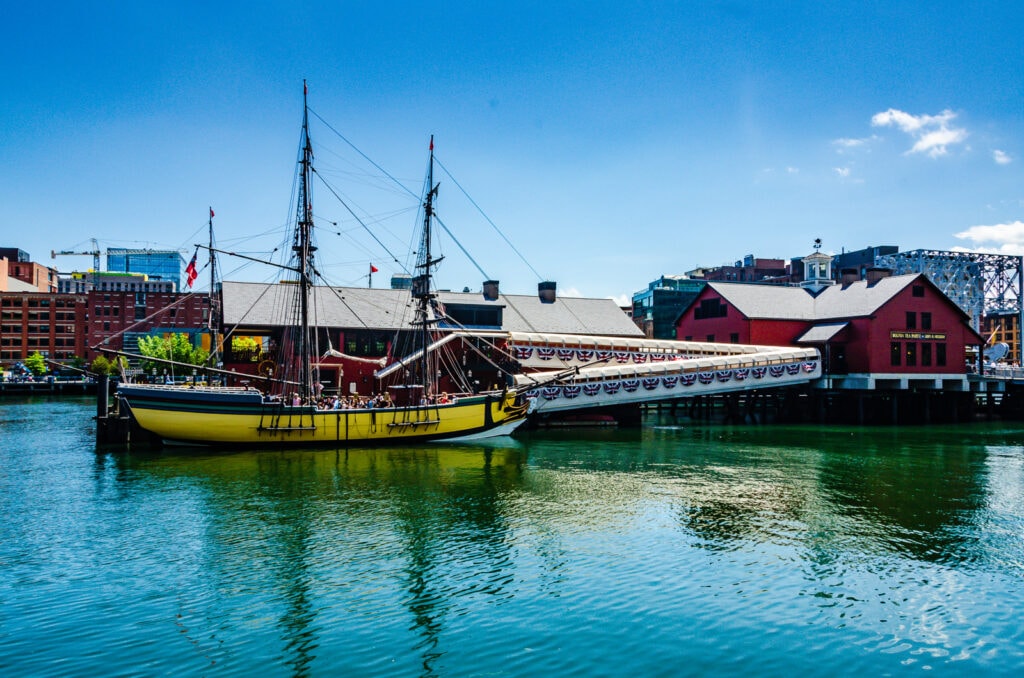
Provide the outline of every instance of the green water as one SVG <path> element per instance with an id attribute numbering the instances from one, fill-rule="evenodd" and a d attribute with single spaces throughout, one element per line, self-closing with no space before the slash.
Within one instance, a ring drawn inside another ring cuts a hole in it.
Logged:
<path id="1" fill-rule="evenodd" d="M 189 450 L 115 452 L 94 450 L 91 400 L 4 400 L 0 409 L 0 674 L 17 676 L 108 675 L 667 676 L 690 675 L 1019 675 L 1024 662 L 1024 427 L 984 425 L 942 428 L 867 429 L 771 427 L 730 429 L 649 421 L 642 429 L 539 432 L 486 445 L 307 451 L 216 452 Z"/>

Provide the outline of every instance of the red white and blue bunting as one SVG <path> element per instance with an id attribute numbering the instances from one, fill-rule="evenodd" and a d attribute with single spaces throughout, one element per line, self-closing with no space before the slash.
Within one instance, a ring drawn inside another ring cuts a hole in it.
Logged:
<path id="1" fill-rule="evenodd" d="M 819 362 L 814 359 L 790 364 L 713 370 L 672 375 L 624 378 L 614 380 L 547 386 L 534 389 L 528 393 L 528 397 L 539 397 L 549 401 L 562 397 L 573 400 L 582 394 L 592 398 L 598 396 L 602 391 L 609 395 L 616 395 L 620 390 L 627 394 L 639 391 L 641 386 L 647 391 L 654 391 L 660 388 L 671 390 L 681 384 L 686 388 L 698 383 L 708 386 L 717 382 L 723 384 L 733 380 L 741 382 L 748 378 L 761 379 L 768 375 L 777 379 L 787 376 L 796 376 L 802 373 L 811 374 L 819 369 Z M 557 349 L 548 348 L 552 356 Z M 516 355 L 523 355 L 518 347 Z M 537 347 L 538 354 L 543 350 Z"/>

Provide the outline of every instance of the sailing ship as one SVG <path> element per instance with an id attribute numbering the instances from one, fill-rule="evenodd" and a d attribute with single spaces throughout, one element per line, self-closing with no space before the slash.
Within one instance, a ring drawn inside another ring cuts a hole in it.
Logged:
<path id="1" fill-rule="evenodd" d="M 139 427 L 166 442 L 218 446 L 321 446 L 407 443 L 438 440 L 465 440 L 509 434 L 525 421 L 529 404 L 524 392 L 511 387 L 486 391 L 445 394 L 435 392 L 444 368 L 451 370 L 458 362 L 438 360 L 435 351 L 448 342 L 438 339 L 441 312 L 432 289 L 432 273 L 442 257 L 434 258 L 431 252 L 431 227 L 438 188 L 433 182 L 434 152 L 432 136 L 423 211 L 423 229 L 411 294 L 416 303 L 414 326 L 420 347 L 378 371 L 381 379 L 390 376 L 382 396 L 372 403 L 360 402 L 354 407 L 337 408 L 337 396 L 325 408 L 317 375 L 319 336 L 310 321 L 311 296 L 316 276 L 313 213 L 310 196 L 313 156 L 309 132 L 308 88 L 304 85 L 302 138 L 296 220 L 291 260 L 285 268 L 294 273 L 297 324 L 285 337 L 280 374 L 261 380 L 262 388 L 121 384 L 117 394 Z"/>

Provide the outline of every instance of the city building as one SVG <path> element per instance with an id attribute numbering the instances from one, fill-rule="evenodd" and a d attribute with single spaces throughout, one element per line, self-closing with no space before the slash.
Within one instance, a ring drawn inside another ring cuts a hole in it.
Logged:
<path id="1" fill-rule="evenodd" d="M 707 281 L 758 282 L 787 282 L 789 273 L 784 260 L 756 258 L 751 254 L 745 256 L 743 260 L 735 262 L 734 266 L 723 266 L 703 269 L 703 279 Z"/>
<path id="2" fill-rule="evenodd" d="M 151 280 L 147 274 L 141 273 L 131 273 L 101 272 L 91 271 L 86 273 L 76 272 L 58 278 L 58 292 L 65 293 L 87 293 L 94 290 L 107 292 L 111 291 L 118 292 L 122 291 L 133 292 L 158 292 L 171 293 L 175 292 L 175 283 L 170 280 Z"/>
<path id="3" fill-rule="evenodd" d="M 0 274 L 0 291 L 24 291 L 53 292 L 57 291 L 57 273 L 55 269 L 33 262 L 29 253 L 17 248 L 0 248 L 0 265 L 4 269 Z M 19 281 L 25 285 L 19 285 L 12 281 Z"/>
<path id="4" fill-rule="evenodd" d="M 888 245 L 881 246 L 870 246 L 860 250 L 839 253 L 833 256 L 832 267 L 832 276 L 833 280 L 839 281 L 843 270 L 855 269 L 859 278 L 863 279 L 866 275 L 868 269 L 877 266 L 879 257 L 892 255 L 899 252 L 898 246 Z"/>
<path id="5" fill-rule="evenodd" d="M 45 357 L 55 360 L 66 360 L 85 355 L 86 326 L 88 315 L 88 303 L 86 295 L 48 293 L 35 291 L 9 292 L 0 292 L 0 363 L 6 366 L 16 361 L 21 361 L 37 351 Z"/>
<path id="6" fill-rule="evenodd" d="M 92 290 L 87 295 L 89 314 L 85 330 L 86 351 L 84 356 L 90 361 L 98 355 L 97 346 L 136 354 L 138 348 L 138 337 L 148 335 L 187 334 L 194 344 L 209 349 L 208 326 L 210 299 L 208 294 L 179 293 L 175 292 L 115 291 Z"/>
<path id="7" fill-rule="evenodd" d="M 694 279 L 684 275 L 664 275 L 648 284 L 647 288 L 633 294 L 632 301 L 632 319 L 648 338 L 671 339 L 675 337 L 675 322 L 679 315 L 694 299 L 706 283 L 702 280 Z"/>
<path id="8" fill-rule="evenodd" d="M 892 276 L 887 269 L 869 268 L 863 281 L 852 271 L 836 284 L 828 278 L 827 255 L 816 253 L 804 258 L 804 286 L 778 286 L 711 282 L 678 319 L 677 336 L 681 340 L 788 346 L 812 346 L 821 350 L 827 375 L 859 375 L 849 384 L 878 384 L 905 377 L 941 379 L 941 375 L 967 373 L 967 362 L 986 341 L 970 326 L 970 317 L 923 274 Z"/>
<path id="9" fill-rule="evenodd" d="M 175 290 L 181 290 L 180 279 L 184 261 L 180 253 L 174 250 L 107 248 L 107 271 L 113 273 L 144 273 L 152 280 L 168 281 L 173 282 Z"/>

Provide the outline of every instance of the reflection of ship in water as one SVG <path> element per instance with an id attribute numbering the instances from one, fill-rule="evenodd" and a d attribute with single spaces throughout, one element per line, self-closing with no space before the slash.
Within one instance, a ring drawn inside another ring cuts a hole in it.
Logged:
<path id="1" fill-rule="evenodd" d="M 478 598 L 496 602 L 509 594 L 504 588 L 513 581 L 510 529 L 500 498 L 520 493 L 526 454 L 517 442 L 505 438 L 500 446 L 475 445 L 333 450 L 234 452 L 230 455 L 197 454 L 195 449 L 176 454 L 127 455 L 116 457 L 123 478 L 134 478 L 126 492 L 152 485 L 145 478 L 169 481 L 201 504 L 204 577 L 211 577 L 216 589 L 251 591 L 273 598 L 276 606 L 274 642 L 280 642 L 285 663 L 297 676 L 310 674 L 324 633 L 331 623 L 344 624 L 339 608 L 356 615 L 389 607 L 398 597 L 411 618 L 399 642 L 409 643 L 408 630 L 415 632 L 414 651 L 421 659 L 420 674 L 430 676 L 439 657 L 438 642 L 447 620 Z M 192 620 L 192 627 L 213 623 L 213 619 Z"/>
<path id="2" fill-rule="evenodd" d="M 614 577 L 618 560 L 642 560 L 675 572 L 659 552 L 619 553 L 620 537 L 654 532 L 660 548 L 674 557 L 703 549 L 709 563 L 752 562 L 737 571 L 773 574 L 808 595 L 845 596 L 868 628 L 870 589 L 887 575 L 871 568 L 905 568 L 914 591 L 930 590 L 914 576 L 930 577 L 935 568 L 972 555 L 984 515 L 992 455 L 986 446 L 947 445 L 949 430 L 892 431 L 807 427 L 737 428 L 651 427 L 636 431 L 588 432 L 585 441 L 559 432 L 532 435 L 521 443 L 505 439 L 498 445 L 243 452 L 214 456 L 196 452 L 114 456 L 121 491 L 134 493 L 132 505 L 172 505 L 190 518 L 205 585 L 244 600 L 193 605 L 193 626 L 215 626 L 229 613 L 257 609 L 266 620 L 259 641 L 279 646 L 293 673 L 341 673 L 338 668 L 381 666 L 380 647 L 393 648 L 404 664 L 388 666 L 395 673 L 443 674 L 457 652 L 451 641 L 476 620 L 537 609 L 528 600 L 574 592 L 589 563 L 602 563 Z M 609 547 L 601 562 L 579 548 Z M 705 562 L 700 552 L 690 564 Z"/>

